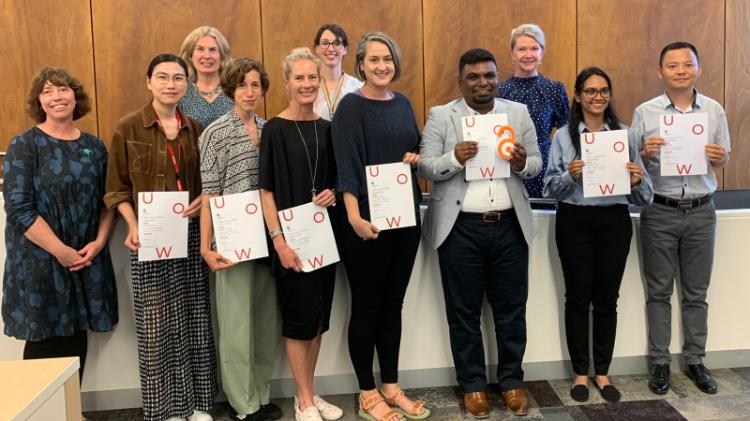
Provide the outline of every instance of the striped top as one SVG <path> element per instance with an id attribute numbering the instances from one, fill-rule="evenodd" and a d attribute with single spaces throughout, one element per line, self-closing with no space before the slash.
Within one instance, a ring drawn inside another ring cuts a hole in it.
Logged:
<path id="1" fill-rule="evenodd" d="M 199 141 L 200 149 L 200 166 L 203 190 L 203 194 L 214 194 L 225 195 L 244 192 L 258 189 L 259 179 L 259 147 L 253 146 L 243 123 L 233 109 L 208 126 L 200 137 Z M 258 129 L 258 140 L 266 120 L 256 115 L 256 122 Z"/>

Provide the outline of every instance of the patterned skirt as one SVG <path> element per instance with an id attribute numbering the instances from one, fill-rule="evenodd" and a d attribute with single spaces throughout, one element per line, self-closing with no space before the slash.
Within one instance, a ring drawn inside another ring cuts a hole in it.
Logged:
<path id="1" fill-rule="evenodd" d="M 215 349 L 212 330 L 208 270 L 199 253 L 199 225 L 197 219 L 189 223 L 188 258 L 179 259 L 138 262 L 137 253 L 131 253 L 131 265 L 143 408 L 145 421 L 159 421 L 172 417 L 187 417 L 197 410 L 209 412 L 217 392 L 217 375 Z"/>

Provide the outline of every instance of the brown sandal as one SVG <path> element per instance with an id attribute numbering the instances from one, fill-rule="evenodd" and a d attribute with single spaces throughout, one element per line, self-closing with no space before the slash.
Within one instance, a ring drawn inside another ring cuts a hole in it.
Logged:
<path id="1" fill-rule="evenodd" d="M 393 408 L 397 412 L 410 419 L 418 420 L 422 420 L 429 417 L 431 415 L 431 411 L 425 407 L 425 402 L 422 400 L 414 400 L 410 410 L 407 410 L 405 406 L 409 403 L 403 399 L 407 399 L 403 390 L 399 389 L 397 393 L 391 396 L 387 396 L 381 389 L 381 392 L 387 404 Z"/>
<path id="2" fill-rule="evenodd" d="M 382 418 L 377 418 L 371 414 L 371 410 L 380 403 L 384 401 L 384 397 L 377 391 L 372 395 L 363 399 L 362 394 L 359 395 L 359 406 L 360 408 L 358 414 L 360 417 L 369 421 L 400 421 L 404 418 L 396 412 L 389 410 Z"/>

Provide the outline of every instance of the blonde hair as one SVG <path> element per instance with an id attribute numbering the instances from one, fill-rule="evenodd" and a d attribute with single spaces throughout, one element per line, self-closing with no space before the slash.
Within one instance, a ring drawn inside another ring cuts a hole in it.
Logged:
<path id="1" fill-rule="evenodd" d="M 360 65 L 364 60 L 368 43 L 375 41 L 380 42 L 386 45 L 390 51 L 395 69 L 392 81 L 396 81 L 400 77 L 401 71 L 401 52 L 399 46 L 393 38 L 382 32 L 367 32 L 360 38 L 356 52 L 355 63 L 355 71 L 358 77 L 362 80 L 366 79 L 364 72 L 360 67 Z"/>
<path id="2" fill-rule="evenodd" d="M 542 50 L 546 47 L 545 36 L 542 30 L 539 26 L 535 24 L 528 23 L 520 25 L 512 30 L 511 33 L 510 45 L 512 51 L 515 47 L 518 37 L 525 36 L 532 38 L 541 46 Z"/>
<path id="3" fill-rule="evenodd" d="M 211 36 L 216 41 L 221 59 L 219 74 L 221 75 L 228 66 L 231 61 L 229 44 L 226 39 L 219 30 L 214 27 L 208 26 L 202 26 L 195 29 L 186 37 L 181 46 L 179 55 L 188 65 L 188 77 L 191 82 L 195 82 L 196 78 L 196 71 L 192 61 L 192 56 L 196 47 L 198 40 L 205 36 Z"/>
<path id="4" fill-rule="evenodd" d="M 318 74 L 320 74 L 321 63 L 318 57 L 312 53 L 310 49 L 306 47 L 300 47 L 292 50 L 282 61 L 282 75 L 284 80 L 289 80 L 289 76 L 291 72 L 291 68 L 294 63 L 303 60 L 308 60 L 314 63 Z"/>

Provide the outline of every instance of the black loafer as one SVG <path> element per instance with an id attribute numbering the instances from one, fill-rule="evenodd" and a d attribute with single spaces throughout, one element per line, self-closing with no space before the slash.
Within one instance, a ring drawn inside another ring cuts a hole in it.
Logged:
<path id="1" fill-rule="evenodd" d="M 262 408 L 254 413 L 242 416 L 237 413 L 230 405 L 229 407 L 229 414 L 230 420 L 245 421 L 271 421 L 270 415 L 262 412 Z"/>
<path id="2" fill-rule="evenodd" d="M 688 365 L 686 373 L 687 377 L 691 379 L 699 390 L 708 394 L 716 394 L 718 390 L 716 383 L 709 371 L 703 364 L 698 364 L 694 365 Z"/>
<path id="3" fill-rule="evenodd" d="M 598 387 L 600 386 L 594 382 L 595 386 L 604 400 L 611 403 L 616 403 L 620 401 L 621 395 L 619 391 L 616 387 L 611 384 L 606 385 L 602 387 Z"/>
<path id="4" fill-rule="evenodd" d="M 582 384 L 575 384 L 570 390 L 570 395 L 572 399 L 578 402 L 586 402 L 589 397 L 589 390 L 587 386 Z"/>
<path id="5" fill-rule="evenodd" d="M 670 369 L 668 364 L 653 364 L 649 373 L 649 380 L 648 385 L 650 390 L 654 393 L 659 395 L 663 395 L 667 393 L 670 387 Z"/>

